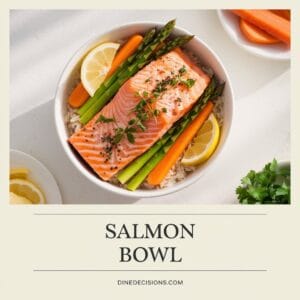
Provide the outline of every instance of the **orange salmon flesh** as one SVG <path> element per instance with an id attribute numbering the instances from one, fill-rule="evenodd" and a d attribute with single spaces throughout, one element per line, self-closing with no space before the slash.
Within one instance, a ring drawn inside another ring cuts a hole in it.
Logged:
<path id="1" fill-rule="evenodd" d="M 149 64 L 124 83 L 112 100 L 90 121 L 79 131 L 75 133 L 69 138 L 69 142 L 99 177 L 106 181 L 110 179 L 117 173 L 135 159 L 146 151 L 165 134 L 167 130 L 189 110 L 202 94 L 210 82 L 210 78 L 198 67 L 181 51 L 171 51 Z M 112 147 L 108 137 L 115 136 L 117 128 L 126 128 L 129 121 L 136 117 L 135 107 L 141 100 L 141 95 L 152 94 L 158 83 L 171 77 L 175 75 L 183 66 L 185 71 L 180 78 L 183 80 L 193 79 L 194 83 L 191 87 L 181 84 L 167 86 L 166 90 L 160 93 L 151 105 L 151 110 L 157 110 L 161 113 L 150 118 L 144 122 L 145 130 L 138 130 L 133 133 L 134 137 L 134 143 L 129 142 L 126 135 L 116 145 Z M 106 118 L 114 119 L 114 122 L 98 122 L 100 115 Z"/>

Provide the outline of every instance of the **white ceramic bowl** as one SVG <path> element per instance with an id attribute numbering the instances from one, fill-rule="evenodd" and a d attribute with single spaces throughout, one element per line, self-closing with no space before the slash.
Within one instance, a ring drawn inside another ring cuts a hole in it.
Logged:
<path id="1" fill-rule="evenodd" d="M 211 67 L 217 76 L 219 80 L 227 82 L 226 83 L 223 95 L 225 100 L 224 107 L 224 122 L 221 134 L 219 146 L 211 158 L 204 164 L 191 174 L 184 180 L 171 187 L 162 189 L 148 190 L 139 190 L 132 192 L 103 181 L 80 159 L 78 154 L 72 148 L 67 141 L 68 134 L 64 119 L 67 108 L 66 102 L 71 90 L 74 85 L 74 78 L 78 77 L 81 61 L 85 54 L 96 45 L 102 42 L 109 41 L 114 41 L 126 39 L 136 33 L 144 33 L 149 29 L 155 27 L 161 28 L 164 23 L 147 22 L 143 23 L 132 23 L 120 26 L 108 32 L 100 34 L 90 40 L 78 50 L 68 63 L 64 70 L 59 82 L 55 99 L 55 122 L 59 138 L 64 150 L 71 161 L 78 171 L 92 182 L 100 187 L 123 196 L 138 198 L 145 197 L 156 197 L 175 192 L 184 188 L 198 180 L 215 162 L 220 155 L 228 136 L 232 122 L 233 110 L 233 93 L 230 81 L 225 69 L 217 55 L 200 38 L 195 37 L 188 43 L 187 48 L 191 50 L 203 61 L 203 65 Z M 184 29 L 177 27 L 173 31 L 174 35 L 192 34 Z"/>
<path id="2" fill-rule="evenodd" d="M 240 47 L 248 52 L 253 54 L 257 56 L 280 61 L 285 61 L 290 59 L 290 48 L 286 46 L 286 45 L 282 43 L 267 45 L 261 45 L 252 43 L 247 40 L 242 33 L 239 27 L 239 17 L 235 15 L 228 10 L 218 10 L 218 16 L 221 23 L 230 38 Z"/>

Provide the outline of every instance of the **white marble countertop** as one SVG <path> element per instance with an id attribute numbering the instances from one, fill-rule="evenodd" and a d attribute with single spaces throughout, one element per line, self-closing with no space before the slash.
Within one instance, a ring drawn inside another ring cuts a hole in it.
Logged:
<path id="1" fill-rule="evenodd" d="M 267 162 L 275 157 L 280 160 L 289 160 L 290 156 L 290 66 L 289 62 L 274 61 L 256 57 L 242 50 L 231 41 L 222 28 L 214 10 L 180 10 L 176 11 L 142 10 L 71 10 L 57 11 L 52 10 L 18 11 L 11 11 L 10 26 L 10 94 L 11 148 L 16 148 L 31 154 L 43 162 L 56 178 L 61 190 L 64 203 L 69 204 L 103 203 L 108 204 L 197 204 L 204 203 L 215 204 L 236 202 L 235 189 L 241 178 L 251 169 L 259 169 Z M 219 55 L 231 79 L 235 94 L 235 114 L 233 126 L 227 145 L 213 167 L 195 184 L 177 193 L 159 198 L 133 200 L 113 195 L 95 186 L 77 172 L 66 157 L 60 145 L 54 128 L 53 101 L 57 83 L 64 67 L 74 52 L 93 35 L 109 29 L 123 23 L 135 21 L 167 21 L 175 17 L 178 25 L 185 28 L 201 38 Z"/>

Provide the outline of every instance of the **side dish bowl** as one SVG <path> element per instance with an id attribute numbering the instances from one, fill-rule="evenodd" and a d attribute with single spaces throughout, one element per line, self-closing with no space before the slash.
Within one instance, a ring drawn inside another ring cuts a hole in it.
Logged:
<path id="1" fill-rule="evenodd" d="M 224 29 L 230 38 L 240 47 L 248 52 L 257 56 L 280 61 L 285 61 L 290 60 L 290 48 L 282 43 L 267 45 L 261 45 L 252 43 L 247 40 L 242 33 L 239 26 L 239 18 L 228 10 L 218 10 L 218 16 L 221 23 Z"/>
<path id="2" fill-rule="evenodd" d="M 18 150 L 10 149 L 10 169 L 19 168 L 25 168 L 29 170 L 29 180 L 37 184 L 41 189 L 46 199 L 46 204 L 62 204 L 62 200 L 61 195 L 59 188 L 55 179 L 48 169 L 39 161 L 35 158 L 28 154 Z"/>
<path id="3" fill-rule="evenodd" d="M 216 150 L 210 159 L 199 167 L 186 178 L 173 186 L 160 189 L 130 191 L 101 180 L 84 162 L 74 150 L 68 142 L 68 130 L 65 121 L 65 116 L 67 112 L 67 108 L 66 101 L 74 85 L 75 78 L 78 78 L 81 63 L 86 53 L 100 43 L 108 41 L 118 41 L 123 40 L 136 33 L 144 33 L 149 29 L 154 27 L 161 28 L 164 23 L 152 22 L 146 22 L 142 23 L 132 23 L 116 27 L 110 31 L 97 35 L 90 40 L 79 49 L 70 60 L 65 68 L 59 81 L 55 98 L 55 123 L 59 139 L 66 154 L 78 171 L 96 185 L 107 190 L 120 195 L 137 198 L 148 197 L 156 197 L 168 194 L 173 193 L 186 187 L 198 180 L 216 161 L 219 158 L 229 134 L 232 122 L 233 114 L 233 92 L 229 77 L 222 63 L 214 51 L 199 38 L 195 36 L 185 47 L 200 58 L 204 66 L 208 66 L 212 69 L 219 80 L 225 82 L 225 88 L 223 93 L 224 103 L 223 111 L 224 117 L 219 144 Z M 185 30 L 176 26 L 172 35 L 192 34 Z"/>

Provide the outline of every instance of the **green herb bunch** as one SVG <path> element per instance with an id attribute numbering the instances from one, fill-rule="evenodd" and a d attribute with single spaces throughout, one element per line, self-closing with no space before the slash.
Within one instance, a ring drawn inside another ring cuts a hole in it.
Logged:
<path id="1" fill-rule="evenodd" d="M 290 204 L 290 167 L 280 167 L 275 159 L 270 163 L 266 164 L 262 171 L 258 172 L 251 170 L 241 181 L 242 184 L 236 189 L 236 193 L 241 204 Z"/>

